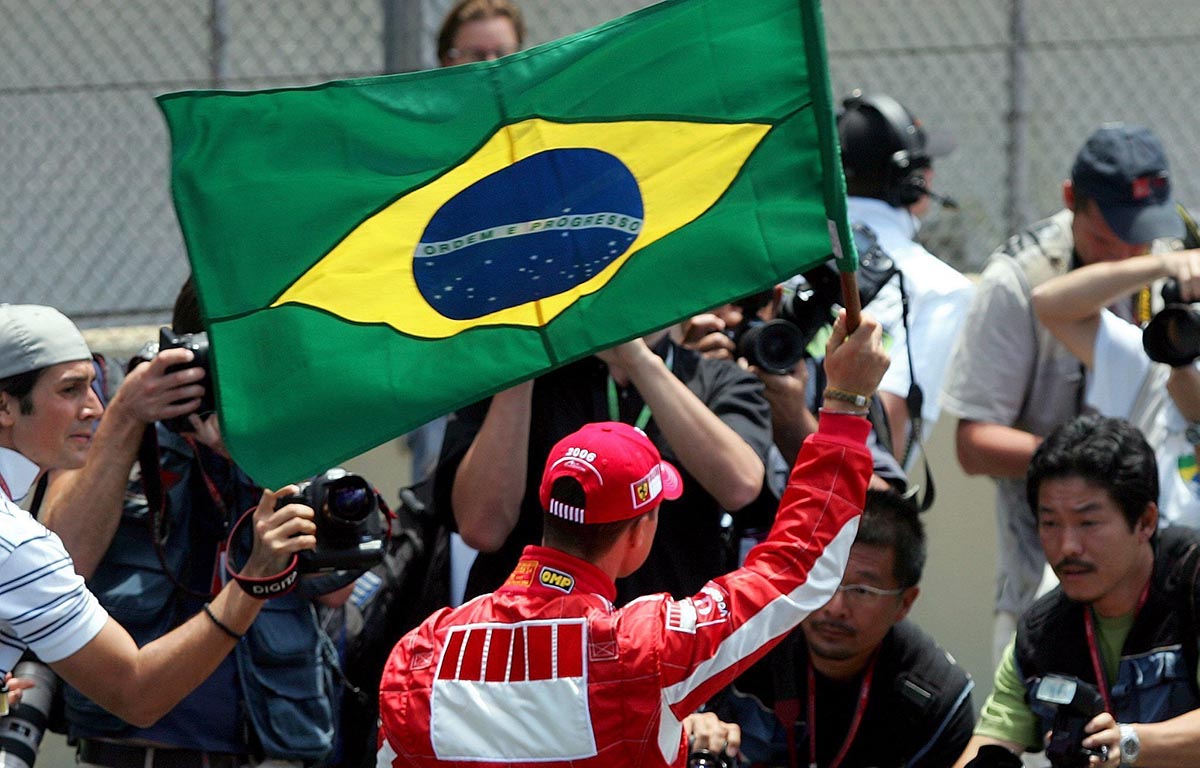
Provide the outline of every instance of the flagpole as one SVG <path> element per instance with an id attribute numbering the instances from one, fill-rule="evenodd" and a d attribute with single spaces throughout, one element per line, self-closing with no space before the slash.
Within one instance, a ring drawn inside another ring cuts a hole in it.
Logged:
<path id="1" fill-rule="evenodd" d="M 851 333 L 859 326 L 861 317 L 861 309 L 860 296 L 857 285 L 856 271 L 844 271 L 840 272 L 843 301 L 843 305 L 846 310 L 846 318 L 847 332 Z"/>
<path id="2" fill-rule="evenodd" d="M 840 146 L 834 118 L 833 100 L 824 35 L 824 21 L 820 0 L 798 0 L 801 13 L 809 84 L 818 118 L 816 122 L 824 175 L 823 188 L 831 245 L 841 276 L 843 303 L 847 313 L 847 330 L 851 332 L 859 326 L 861 309 L 856 276 L 858 257 L 849 222 L 846 198 L 846 186 L 840 158 Z"/>

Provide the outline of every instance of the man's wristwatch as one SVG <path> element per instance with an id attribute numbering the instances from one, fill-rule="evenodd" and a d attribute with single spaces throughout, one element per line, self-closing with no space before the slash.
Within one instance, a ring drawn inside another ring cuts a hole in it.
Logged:
<path id="1" fill-rule="evenodd" d="M 1135 765 L 1140 752 L 1140 741 L 1134 724 L 1119 724 L 1120 737 L 1121 759 L 1120 764 L 1122 768 L 1127 768 Z"/>
<path id="2" fill-rule="evenodd" d="M 1200 445 L 1200 422 L 1189 422 L 1186 427 L 1184 434 L 1185 439 L 1190 445 L 1195 446 Z"/>

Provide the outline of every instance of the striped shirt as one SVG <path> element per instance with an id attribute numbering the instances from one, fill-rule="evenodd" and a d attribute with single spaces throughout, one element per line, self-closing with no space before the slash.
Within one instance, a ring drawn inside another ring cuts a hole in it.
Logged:
<path id="1" fill-rule="evenodd" d="M 48 530 L 0 490 L 0 675 L 10 672 L 27 647 L 44 662 L 52 663 L 72 655 L 93 639 L 108 620 L 108 615 L 84 584 L 58 536 Z M 15 498 L 22 498 L 37 477 L 38 467 L 16 451 L 0 447 L 0 476 Z"/>

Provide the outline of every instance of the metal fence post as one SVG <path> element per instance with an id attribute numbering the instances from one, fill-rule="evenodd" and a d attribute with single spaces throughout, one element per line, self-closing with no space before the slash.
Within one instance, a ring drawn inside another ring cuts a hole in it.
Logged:
<path id="1" fill-rule="evenodd" d="M 213 88 L 222 88 L 226 83 L 230 74 L 228 46 L 229 38 L 229 15 L 228 0 L 211 0 L 210 5 L 209 28 L 210 37 L 209 60 L 209 85 Z"/>
<path id="2" fill-rule="evenodd" d="M 1009 108 L 1007 118 L 1008 135 L 1006 145 L 1007 164 L 1006 195 L 1004 214 L 1008 234 L 1017 231 L 1028 222 L 1027 210 L 1028 167 L 1026 162 L 1029 112 L 1028 77 L 1028 38 L 1026 24 L 1026 0 L 1011 0 L 1010 15 L 1010 39 L 1008 47 L 1009 81 L 1008 89 Z"/>

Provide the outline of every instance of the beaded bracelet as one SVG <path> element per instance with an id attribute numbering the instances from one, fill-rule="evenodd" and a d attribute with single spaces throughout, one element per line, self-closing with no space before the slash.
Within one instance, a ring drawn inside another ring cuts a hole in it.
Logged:
<path id="1" fill-rule="evenodd" d="M 219 620 L 212 610 L 209 602 L 203 603 L 203 611 L 216 626 L 229 637 L 237 641 L 244 636 L 235 632 L 225 624 Z"/>

